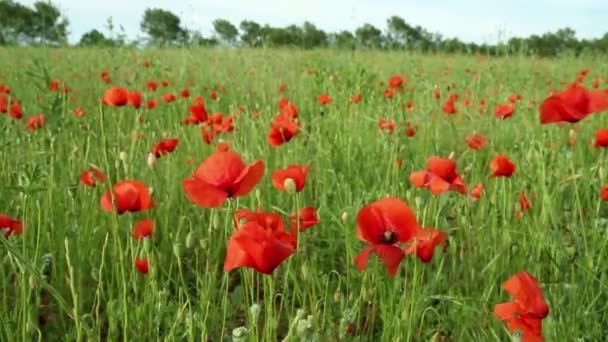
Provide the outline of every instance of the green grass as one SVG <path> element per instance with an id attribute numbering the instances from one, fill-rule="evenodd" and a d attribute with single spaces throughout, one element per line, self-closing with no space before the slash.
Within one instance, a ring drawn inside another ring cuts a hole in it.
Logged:
<path id="1" fill-rule="evenodd" d="M 568 145 L 569 126 L 539 125 L 537 106 L 560 81 L 573 81 L 581 68 L 590 68 L 589 84 L 595 75 L 608 76 L 608 64 L 601 58 L 547 60 L 518 57 L 481 60 L 475 57 L 410 55 L 405 53 L 255 50 L 212 51 L 198 50 L 163 51 L 0 49 L 0 78 L 23 103 L 25 117 L 43 113 L 48 117 L 44 128 L 30 134 L 24 122 L 0 116 L 0 211 L 25 222 L 24 234 L 0 240 L 0 340 L 123 340 L 127 341 L 231 339 L 233 329 L 245 326 L 250 340 L 308 340 L 297 333 L 297 321 L 311 315 L 308 339 L 361 341 L 479 341 L 510 340 L 504 323 L 492 316 L 493 305 L 511 299 L 499 286 L 517 271 L 526 270 L 539 280 L 552 313 L 544 320 L 544 334 L 547 341 L 598 341 L 608 335 L 608 209 L 600 200 L 600 185 L 606 182 L 606 151 L 588 145 L 598 127 L 608 127 L 608 113 L 595 114 L 578 124 L 577 145 Z M 222 269 L 234 209 L 260 207 L 288 216 L 294 209 L 294 199 L 271 186 L 270 172 L 291 164 L 310 165 L 310 173 L 299 204 L 316 206 L 321 223 L 301 234 L 300 250 L 268 277 L 245 268 L 226 274 Z M 204 144 L 198 127 L 180 125 L 191 99 L 164 104 L 159 96 L 189 87 L 192 96 L 204 95 L 208 112 L 236 113 L 236 131 L 221 135 L 248 163 L 263 158 L 267 172 L 254 192 L 214 210 L 191 205 L 180 185 L 216 147 Z M 445 254 L 438 249 L 432 262 L 424 264 L 413 256 L 407 256 L 394 280 L 389 278 L 380 259 L 372 256 L 368 270 L 358 273 L 352 260 L 366 245 L 357 239 L 355 218 L 360 207 L 386 196 L 397 196 L 409 203 L 421 225 L 448 231 L 449 245 Z M 483 181 L 486 190 L 479 202 L 453 192 L 437 196 L 409 184 L 410 172 L 425 169 L 428 156 L 446 157 L 452 153 L 468 187 Z M 140 180 L 150 186 L 157 208 L 142 213 L 113 215 L 102 210 L 98 201 L 108 185 L 126 178 Z M 287 84 L 285 96 L 298 106 L 303 129 L 294 140 L 278 148 L 269 147 L 265 138 L 279 98 L 278 87 Z M 103 69 L 109 71 L 113 84 L 143 91 L 145 99 L 160 99 L 154 110 L 101 107 L 98 102 L 107 87 L 98 76 Z M 153 144 L 168 136 L 181 139 L 175 152 L 158 160 L 153 170 L 145 164 Z M 511 178 L 489 178 L 489 161 L 502 152 L 518 166 Z M 492 116 L 492 108 L 513 93 L 523 94 L 513 118 L 503 121 Z M 94 164 L 109 175 L 109 182 L 92 189 L 78 183 L 79 174 Z M 377 83 L 399 73 L 407 80 L 406 90 L 388 101 Z M 152 238 L 144 242 L 131 238 L 132 224 L 149 216 L 157 225 Z M 476 131 L 490 138 L 483 151 L 469 150 L 463 138 Z M 457 115 L 444 116 L 440 106 L 451 92 L 460 94 Z M 520 191 L 535 195 L 529 211 L 515 219 Z M 392 136 L 379 130 L 376 122 L 380 116 L 396 120 L 400 128 Z M 60 79 L 74 90 L 66 96 L 47 90 L 50 79 Z M 150 273 L 139 275 L 132 261 L 141 255 L 150 258 Z M 144 91 L 147 81 L 168 79 L 171 84 L 155 93 Z M 419 126 L 411 139 L 402 134 L 406 119 Z M 54 259 L 49 273 L 43 277 L 41 270 L 45 253 Z M 334 101 L 324 108 L 315 101 L 318 94 L 328 93 Z M 216 102 L 208 98 L 217 83 L 227 88 Z M 364 100 L 357 105 L 347 103 L 351 95 L 360 91 Z M 485 117 L 478 114 L 477 105 L 483 98 L 488 104 Z M 473 107 L 464 108 L 465 89 L 471 90 Z M 88 113 L 81 119 L 70 114 L 79 105 Z M 344 335 L 347 322 L 358 328 L 355 335 Z M 262 310 L 255 321 L 249 312 L 254 303 Z M 416 103 L 412 113 L 403 108 L 407 100 Z M 432 99 L 435 88 L 442 92 L 442 101 Z M 117 158 L 122 150 L 127 154 L 126 164 Z M 144 59 L 152 62 L 150 69 L 140 66 Z M 133 133 L 144 133 L 144 139 L 132 139 Z M 395 159 L 404 159 L 402 168 L 396 168 Z M 464 68 L 476 69 L 478 79 Z M 195 165 L 185 163 L 192 156 Z"/>

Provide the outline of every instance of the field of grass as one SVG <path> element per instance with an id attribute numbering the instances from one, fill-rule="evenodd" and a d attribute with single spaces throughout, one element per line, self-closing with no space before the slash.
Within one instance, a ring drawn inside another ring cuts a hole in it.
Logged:
<path id="1" fill-rule="evenodd" d="M 576 124 L 540 125 L 538 107 L 551 88 L 562 90 L 587 67 L 586 87 L 599 78 L 601 88 L 607 88 L 608 64 L 605 58 L 560 59 L 429 56 L 390 52 L 168 50 L 164 51 L 0 49 L 0 79 L 21 102 L 23 120 L 0 114 L 0 212 L 24 223 L 23 234 L 0 239 L 0 341 L 42 340 L 47 341 L 99 340 L 276 341 L 505 341 L 511 338 L 504 323 L 493 315 L 494 305 L 512 300 L 500 285 L 519 271 L 527 271 L 539 281 L 551 313 L 542 322 L 546 341 L 600 341 L 608 337 L 608 202 L 601 202 L 600 187 L 607 181 L 606 149 L 590 145 L 598 128 L 608 128 L 608 113 L 597 113 Z M 367 270 L 358 271 L 353 260 L 368 244 L 357 238 L 357 215 L 361 207 L 388 196 L 404 199 L 422 227 L 434 227 L 448 233 L 444 251 L 439 246 L 428 264 L 408 254 L 391 279 L 381 259 L 372 254 Z M 279 213 L 289 227 L 289 214 L 305 206 L 315 206 L 320 223 L 299 234 L 298 250 L 267 276 L 245 267 L 224 273 L 223 267 L 228 241 L 234 230 L 232 217 L 238 208 Z M 231 199 L 216 209 L 202 208 L 189 201 L 182 184 L 223 140 L 248 163 L 264 160 L 265 176 L 248 195 Z M 480 200 L 452 191 L 435 196 L 427 188 L 415 188 L 410 181 L 410 173 L 426 169 L 428 157 L 453 158 L 468 190 L 482 181 L 485 189 Z M 108 213 L 100 205 L 100 198 L 113 184 L 126 179 L 139 180 L 148 186 L 156 207 L 140 212 Z M 203 95 L 207 113 L 234 114 L 235 131 L 218 134 L 210 145 L 204 141 L 199 125 L 182 125 L 195 96 Z M 267 134 L 282 96 L 297 106 L 300 131 L 292 140 L 276 148 L 268 145 Z M 310 166 L 305 187 L 296 196 L 272 186 L 271 172 L 294 164 Z M 143 92 L 142 108 L 103 106 L 100 100 L 110 85 Z M 491 178 L 490 161 L 500 153 L 506 156 L 518 167 L 512 176 Z M 179 138 L 177 149 L 148 165 L 150 149 L 163 138 Z M 501 120 L 493 115 L 493 108 L 514 94 L 522 95 L 511 118 Z M 109 179 L 90 188 L 79 181 L 80 174 L 91 167 L 102 169 Z M 133 225 L 146 217 L 156 222 L 153 235 L 137 241 L 132 236 Z M 485 135 L 489 141 L 481 151 L 469 148 L 464 139 L 474 132 Z M 404 83 L 390 98 L 384 96 L 390 76 L 402 75 Z M 441 107 L 451 94 L 459 94 L 454 115 L 445 115 Z M 44 126 L 34 131 L 27 130 L 27 118 L 44 113 Z M 378 128 L 379 118 L 395 120 L 394 133 Z M 135 259 L 148 259 L 150 269 L 145 275 L 134 266 Z M 523 213 L 518 201 L 523 190 L 528 196 L 531 208 Z M 169 82 L 152 92 L 145 87 L 149 81 Z M 316 97 L 327 93 L 332 102 L 321 106 Z M 167 93 L 176 94 L 176 101 L 167 103 L 160 98 Z M 52 79 L 60 81 L 59 91 L 48 90 Z M 361 103 L 348 103 L 355 93 L 361 93 Z M 78 106 L 87 113 L 79 118 L 72 113 Z M 157 99 L 157 107 L 147 110 L 147 101 Z M 103 83 L 100 72 L 107 71 L 110 83 Z M 406 135 L 408 120 L 416 134 Z M 186 87 L 191 97 L 179 96 Z"/>

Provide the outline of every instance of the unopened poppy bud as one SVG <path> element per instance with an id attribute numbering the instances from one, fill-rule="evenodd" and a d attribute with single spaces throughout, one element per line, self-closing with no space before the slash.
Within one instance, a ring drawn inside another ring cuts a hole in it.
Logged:
<path id="1" fill-rule="evenodd" d="M 127 153 L 125 151 L 121 151 L 119 154 L 119 160 L 123 162 L 124 163 L 126 163 L 127 159 Z"/>
<path id="2" fill-rule="evenodd" d="M 247 336 L 248 334 L 248 329 L 245 327 L 239 327 L 232 330 L 232 341 L 239 342 L 244 342 L 248 340 Z"/>
<path id="3" fill-rule="evenodd" d="M 290 178 L 286 178 L 288 179 L 285 179 L 284 184 L 283 184 L 285 188 L 288 193 L 295 194 L 297 190 L 297 187 L 295 182 L 294 179 Z"/>
<path id="4" fill-rule="evenodd" d="M 257 322 L 259 316 L 261 311 L 261 308 L 259 304 L 255 303 L 250 307 L 250 309 L 249 310 L 254 322 Z"/>
<path id="5" fill-rule="evenodd" d="M 520 330 L 514 330 L 513 333 L 512 338 L 512 342 L 521 342 L 523 337 L 523 332 Z"/>
<path id="6" fill-rule="evenodd" d="M 186 244 L 186 248 L 190 249 L 194 247 L 195 240 L 194 235 L 194 234 L 191 230 L 186 237 L 185 244 Z"/>
<path id="7" fill-rule="evenodd" d="M 303 280 L 306 281 L 308 280 L 309 272 L 308 268 L 306 263 L 303 263 L 301 267 L 301 275 Z"/>
<path id="8" fill-rule="evenodd" d="M 454 159 L 455 153 L 453 150 L 449 155 L 448 158 L 449 159 Z"/>
<path id="9" fill-rule="evenodd" d="M 152 153 L 151 152 L 148 156 L 147 162 L 148 168 L 149 166 L 152 170 L 154 167 L 156 162 L 156 158 L 154 154 Z"/>
<path id="10" fill-rule="evenodd" d="M 29 283 L 30 287 L 32 290 L 36 289 L 36 280 L 34 276 L 33 275 L 29 277 Z"/>
<path id="11" fill-rule="evenodd" d="M 147 238 L 145 239 L 143 239 L 144 249 L 144 250 L 147 254 L 149 252 L 151 248 L 150 241 L 152 239 Z"/>
<path id="12" fill-rule="evenodd" d="M 342 295 L 339 289 L 338 289 L 334 292 L 333 297 L 334 302 L 340 302 L 342 298 Z"/>
<path id="13" fill-rule="evenodd" d="M 345 225 L 348 223 L 348 214 L 347 212 L 343 212 L 341 217 L 342 221 Z"/>
<path id="14" fill-rule="evenodd" d="M 181 258 L 181 243 L 175 243 L 173 246 L 173 250 L 174 254 L 178 260 L 179 259 Z"/>

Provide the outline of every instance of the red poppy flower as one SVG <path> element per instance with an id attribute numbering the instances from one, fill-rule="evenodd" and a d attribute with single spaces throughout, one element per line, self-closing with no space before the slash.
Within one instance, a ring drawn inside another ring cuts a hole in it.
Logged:
<path id="1" fill-rule="evenodd" d="M 166 139 L 163 139 L 153 147 L 152 152 L 155 156 L 156 158 L 160 158 L 160 157 L 172 152 L 175 150 L 179 142 L 180 141 L 176 138 L 170 138 Z"/>
<path id="2" fill-rule="evenodd" d="M 148 110 L 150 110 L 156 107 L 157 105 L 157 100 L 152 100 L 148 101 L 148 102 L 146 106 Z"/>
<path id="3" fill-rule="evenodd" d="M 500 177 L 502 176 L 509 177 L 516 171 L 516 167 L 507 157 L 502 154 L 497 155 L 490 163 L 490 168 L 493 172 L 493 175 L 490 177 Z"/>
<path id="4" fill-rule="evenodd" d="M 448 158 L 442 158 L 434 156 L 427 160 L 427 170 L 412 172 L 410 176 L 410 180 L 414 186 L 419 188 L 426 187 L 435 195 L 439 195 L 447 191 L 455 191 L 466 195 L 467 189 L 461 177 L 456 171 L 456 161 Z"/>
<path id="5" fill-rule="evenodd" d="M 381 117 L 378 121 L 378 126 L 380 130 L 386 130 L 390 132 L 391 133 L 393 133 L 396 127 L 395 123 L 393 120 L 382 118 Z"/>
<path id="6" fill-rule="evenodd" d="M 497 118 L 502 119 L 510 118 L 512 116 L 515 109 L 515 106 L 507 104 L 498 104 L 494 109 L 494 114 Z"/>
<path id="7" fill-rule="evenodd" d="M 530 207 L 530 203 L 525 191 L 522 191 L 519 198 L 519 202 L 521 209 L 522 212 L 524 212 L 528 211 Z"/>
<path id="8" fill-rule="evenodd" d="M 162 98 L 163 101 L 168 103 L 173 102 L 177 99 L 176 98 L 174 94 L 170 93 L 163 95 Z"/>
<path id="9" fill-rule="evenodd" d="M 304 231 L 320 222 L 316 214 L 316 208 L 309 206 L 302 208 L 299 212 L 299 230 L 300 232 Z M 297 224 L 295 212 L 290 215 L 291 226 L 290 227 L 292 232 L 296 230 Z"/>
<path id="10" fill-rule="evenodd" d="M 282 117 L 283 116 L 288 119 L 293 119 L 297 118 L 298 114 L 298 109 L 296 105 L 290 102 L 285 98 L 284 97 L 277 103 L 277 107 L 281 110 Z M 277 120 L 278 116 L 274 118 Z"/>
<path id="11" fill-rule="evenodd" d="M 514 93 L 509 96 L 508 101 L 512 103 L 516 103 L 517 101 L 522 99 L 523 98 L 522 95 Z"/>
<path id="12" fill-rule="evenodd" d="M 608 186 L 604 185 L 602 185 L 601 188 L 600 196 L 603 201 L 608 201 Z"/>
<path id="13" fill-rule="evenodd" d="M 49 90 L 53 91 L 57 91 L 59 90 L 61 81 L 59 80 L 52 80 L 49 85 Z"/>
<path id="14" fill-rule="evenodd" d="M 112 106 L 123 106 L 129 103 L 129 92 L 126 88 L 118 87 L 111 87 L 106 90 L 103 96 L 102 101 L 104 104 Z"/>
<path id="15" fill-rule="evenodd" d="M 355 93 L 357 94 L 353 94 L 349 100 L 349 103 L 356 104 L 360 103 L 362 100 L 362 95 L 359 93 Z"/>
<path id="16" fill-rule="evenodd" d="M 299 129 L 299 125 L 297 121 L 288 116 L 282 114 L 278 114 L 272 121 L 270 129 L 268 133 L 268 142 L 271 147 L 276 147 L 281 145 L 289 141 L 298 134 Z"/>
<path id="17" fill-rule="evenodd" d="M 33 132 L 43 127 L 45 122 L 45 116 L 43 115 L 38 115 L 28 118 L 27 123 L 27 127 L 30 132 Z"/>
<path id="18" fill-rule="evenodd" d="M 151 81 L 147 83 L 146 88 L 151 91 L 156 91 L 158 87 L 158 83 L 154 81 Z"/>
<path id="19" fill-rule="evenodd" d="M 402 76 L 400 75 L 395 75 L 391 76 L 388 82 L 389 87 L 394 90 L 400 90 L 402 86 L 404 81 Z"/>
<path id="20" fill-rule="evenodd" d="M 162 86 L 164 87 L 168 87 L 170 83 L 168 80 L 163 80 L 161 83 Z"/>
<path id="21" fill-rule="evenodd" d="M 483 149 L 488 140 L 487 137 L 481 134 L 470 134 L 465 140 L 468 146 L 472 149 L 478 150 Z"/>
<path id="22" fill-rule="evenodd" d="M 136 223 L 135 227 L 133 228 L 132 235 L 134 239 L 139 240 L 150 237 L 152 235 L 154 228 L 154 221 L 148 218 L 147 218 Z"/>
<path id="23" fill-rule="evenodd" d="M 217 100 L 218 99 L 218 95 L 216 91 L 212 91 L 210 94 L 210 98 L 213 100 Z"/>
<path id="24" fill-rule="evenodd" d="M 563 92 L 555 94 L 545 99 L 539 108 L 541 115 L 540 120 L 542 124 L 557 122 L 576 122 L 582 120 L 591 113 L 603 111 L 608 109 L 608 92 L 600 90 L 589 91 L 583 86 L 579 84 L 573 84 Z"/>
<path id="25" fill-rule="evenodd" d="M 393 95 L 393 91 L 391 89 L 387 89 L 383 92 L 383 96 L 388 99 L 392 99 L 394 94 Z"/>
<path id="26" fill-rule="evenodd" d="M 289 179 L 293 180 L 295 184 L 295 191 L 300 192 L 303 188 L 306 182 L 307 175 L 309 168 L 308 166 L 293 165 L 289 165 L 286 169 L 280 169 L 273 171 L 272 176 L 272 183 L 275 188 L 282 191 L 287 191 L 285 182 Z"/>
<path id="27" fill-rule="evenodd" d="M 149 263 L 148 259 L 138 259 L 140 258 L 136 259 L 134 264 L 138 271 L 142 274 L 147 274 L 149 270 Z"/>
<path id="28" fill-rule="evenodd" d="M 293 235 L 280 230 L 265 229 L 256 222 L 248 222 L 241 226 L 229 239 L 226 256 L 224 264 L 224 271 L 229 272 L 239 267 L 243 267 L 252 268 L 261 273 L 269 275 L 284 261 L 296 251 L 296 241 Z"/>
<path id="29" fill-rule="evenodd" d="M 15 220 L 5 214 L 0 214 L 0 232 L 4 231 L 3 235 L 7 238 L 11 235 L 21 235 L 23 231 L 23 224 L 21 221 Z"/>
<path id="30" fill-rule="evenodd" d="M 478 200 L 482 197 L 483 193 L 484 187 L 483 183 L 479 183 L 475 185 L 470 192 L 470 196 L 472 197 L 473 201 L 477 201 Z"/>
<path id="31" fill-rule="evenodd" d="M 100 200 L 100 204 L 105 211 L 112 212 L 115 210 L 113 203 L 114 201 L 118 214 L 122 214 L 127 211 L 132 212 L 140 212 L 154 207 L 154 203 L 145 184 L 141 182 L 133 180 L 124 180 L 117 183 L 113 186 L 113 195 L 108 188 Z"/>
<path id="32" fill-rule="evenodd" d="M 139 109 L 143 100 L 141 92 L 130 92 L 128 95 L 128 101 L 135 109 Z"/>
<path id="33" fill-rule="evenodd" d="M 142 63 L 142 66 L 147 68 L 148 67 L 152 66 L 151 65 L 150 61 L 146 60 L 145 59 Z"/>
<path id="34" fill-rule="evenodd" d="M 445 102 L 442 107 L 444 113 L 449 114 L 453 114 L 457 113 L 456 107 L 455 106 L 454 101 L 450 100 L 449 100 Z"/>
<path id="35" fill-rule="evenodd" d="M 549 315 L 549 307 L 545 302 L 543 296 L 542 291 L 536 279 L 525 271 L 522 271 L 513 276 L 502 285 L 503 289 L 515 298 L 512 302 L 503 303 L 495 305 L 494 310 L 494 314 L 500 319 L 505 321 L 510 331 L 520 330 L 523 334 L 523 341 L 543 341 L 542 332 L 542 320 Z"/>
<path id="36" fill-rule="evenodd" d="M 398 267 L 405 255 L 404 251 L 395 244 L 403 243 L 415 237 L 418 231 L 418 224 L 413 213 L 406 203 L 397 198 L 385 198 L 374 202 L 362 208 L 359 212 L 357 218 L 357 234 L 359 239 L 369 243 L 367 247 L 355 257 L 355 263 L 359 271 L 364 270 L 367 266 L 370 254 L 374 253 L 380 257 L 384 262 L 390 276 L 394 278 Z"/>
<path id="37" fill-rule="evenodd" d="M 189 89 L 186 88 L 181 91 L 180 96 L 183 98 L 188 98 L 190 95 Z"/>
<path id="38" fill-rule="evenodd" d="M 407 121 L 406 123 L 407 131 L 406 129 L 406 134 L 408 137 L 412 137 L 415 136 L 417 127 L 417 125 L 412 125 L 410 121 Z"/>
<path id="39" fill-rule="evenodd" d="M 233 198 L 247 195 L 259 182 L 263 176 L 264 172 L 264 162 L 261 160 L 256 161 L 246 167 L 240 155 L 234 152 L 229 150 L 224 146 L 218 146 L 217 150 L 205 160 L 200 165 L 195 171 L 192 178 L 183 180 L 183 187 L 189 200 L 195 204 L 205 208 L 212 208 L 221 206 L 227 198 Z"/>
<path id="40" fill-rule="evenodd" d="M 331 103 L 332 101 L 330 97 L 326 94 L 322 94 L 317 97 L 317 102 L 322 105 L 326 105 Z"/>
<path id="41" fill-rule="evenodd" d="M 106 182 L 107 178 L 105 174 L 99 169 L 95 168 L 91 168 L 89 169 L 84 171 L 80 176 L 80 181 L 81 183 L 91 187 L 95 187 L 96 185 L 96 181 L 105 182 Z"/>
<path id="42" fill-rule="evenodd" d="M 213 141 L 216 135 L 214 131 L 210 129 L 206 126 L 202 126 L 201 128 L 201 132 L 203 139 L 203 141 L 207 144 L 211 144 Z"/>
<path id="43" fill-rule="evenodd" d="M 596 148 L 601 147 L 608 147 L 608 129 L 598 129 L 596 132 L 594 145 Z"/>
<path id="44" fill-rule="evenodd" d="M 265 212 L 259 207 L 256 212 L 251 211 L 248 209 L 242 209 L 235 212 L 234 217 L 235 228 L 238 229 L 243 225 L 250 222 L 254 222 L 262 227 L 267 230 L 278 231 L 285 231 L 285 223 L 283 219 L 279 214 L 271 212 Z"/>
<path id="45" fill-rule="evenodd" d="M 431 228 L 425 228 L 423 229 L 419 229 L 413 241 L 409 242 L 406 246 L 405 251 L 406 254 L 411 254 L 416 253 L 416 254 L 422 262 L 427 263 L 431 261 L 433 257 L 435 248 L 439 245 L 443 244 L 444 246 L 447 238 L 447 233 Z"/>
<path id="46" fill-rule="evenodd" d="M 86 112 L 80 107 L 78 107 L 74 109 L 73 114 L 76 117 L 82 117 L 86 115 Z"/>
<path id="47" fill-rule="evenodd" d="M 10 116 L 14 119 L 20 119 L 23 117 L 23 113 L 21 107 L 21 103 L 20 101 L 15 99 L 16 100 L 11 100 L 10 112 Z"/>
<path id="48" fill-rule="evenodd" d="M 433 95 L 434 99 L 439 100 L 441 97 L 441 92 L 437 90 L 438 91 L 434 91 Z"/>

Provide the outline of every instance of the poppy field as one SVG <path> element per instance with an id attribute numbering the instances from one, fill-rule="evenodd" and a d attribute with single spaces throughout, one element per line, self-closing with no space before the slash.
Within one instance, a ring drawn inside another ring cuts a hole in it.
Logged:
<path id="1" fill-rule="evenodd" d="M 538 58 L 408 54 L 391 52 L 252 50 L 1 49 L 0 68 L 0 341 L 38 340 L 221 341 L 601 341 L 608 335 L 608 174 L 605 162 L 608 142 L 608 64 L 600 57 L 546 59 Z"/>

